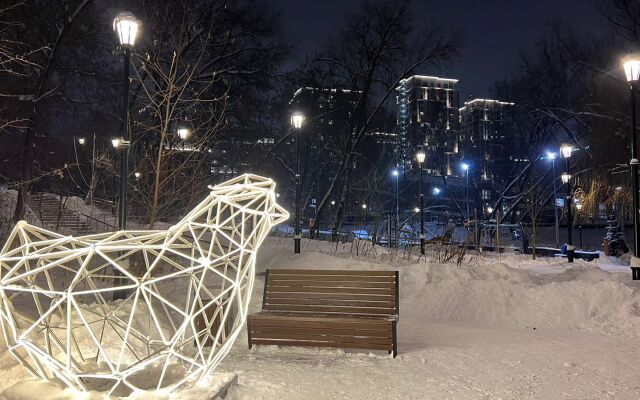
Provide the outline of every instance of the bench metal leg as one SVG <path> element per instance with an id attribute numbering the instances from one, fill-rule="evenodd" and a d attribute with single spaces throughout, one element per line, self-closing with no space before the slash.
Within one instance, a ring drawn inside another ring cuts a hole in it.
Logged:
<path id="1" fill-rule="evenodd" d="M 250 349 L 252 348 L 252 344 L 251 329 L 250 318 L 247 318 L 246 322 L 247 328 L 248 344 L 248 348 Z"/>
<path id="2" fill-rule="evenodd" d="M 397 321 L 393 321 L 392 324 L 392 331 L 393 351 L 393 358 L 396 358 L 397 354 L 397 328 L 396 330 Z"/>

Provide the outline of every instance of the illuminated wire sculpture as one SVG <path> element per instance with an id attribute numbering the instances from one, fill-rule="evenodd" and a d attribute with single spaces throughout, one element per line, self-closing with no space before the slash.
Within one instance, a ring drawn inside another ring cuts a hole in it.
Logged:
<path id="1" fill-rule="evenodd" d="M 36 377 L 47 379 L 56 378 L 79 391 L 99 390 L 111 395 L 126 395 L 137 389 L 159 389 L 171 391 L 190 381 L 203 378 L 212 372 L 229 351 L 245 320 L 254 280 L 256 252 L 272 227 L 288 218 L 288 212 L 276 203 L 275 184 L 271 179 L 246 174 L 211 188 L 209 196 L 178 223 L 164 231 L 123 231 L 75 237 L 60 235 L 21 221 L 15 226 L 0 254 L 0 321 L 5 340 L 12 355 Z"/>

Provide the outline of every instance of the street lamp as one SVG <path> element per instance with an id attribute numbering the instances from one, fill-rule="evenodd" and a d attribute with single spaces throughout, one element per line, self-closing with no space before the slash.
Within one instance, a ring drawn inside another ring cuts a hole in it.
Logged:
<path id="1" fill-rule="evenodd" d="M 130 134 L 129 127 L 129 76 L 130 56 L 131 48 L 134 46 L 140 22 L 134 15 L 129 12 L 122 12 L 116 16 L 113 22 L 113 28 L 117 33 L 123 60 L 124 71 L 123 76 L 123 107 L 122 112 L 123 130 L 122 138 L 118 140 L 113 140 L 112 143 L 120 152 L 120 191 L 119 214 L 119 230 L 126 230 L 126 217 L 127 213 L 126 204 L 128 180 L 128 159 Z"/>
<path id="2" fill-rule="evenodd" d="M 441 189 L 437 187 L 434 187 L 432 193 L 433 191 L 433 195 L 437 196 L 438 195 L 441 193 Z"/>
<path id="3" fill-rule="evenodd" d="M 469 175 L 470 165 L 467 163 L 463 163 L 462 162 L 461 167 L 466 176 L 466 217 L 468 222 L 470 218 L 470 208 L 469 189 L 470 191 L 469 184 Z"/>
<path id="4" fill-rule="evenodd" d="M 640 280 L 640 261 L 639 257 L 640 251 L 640 201 L 638 193 L 639 188 L 638 175 L 638 166 L 640 163 L 637 156 L 636 100 L 635 95 L 637 82 L 640 80 L 640 56 L 634 56 L 626 59 L 623 65 L 627 81 L 630 89 L 631 123 L 631 158 L 630 163 L 632 179 L 633 207 L 634 237 L 634 253 L 631 259 L 632 280 Z"/>
<path id="5" fill-rule="evenodd" d="M 568 262 L 572 263 L 574 258 L 574 253 L 575 249 L 573 245 L 572 234 L 572 190 L 571 185 L 570 164 L 569 160 L 572 154 L 573 148 L 569 145 L 563 145 L 560 149 L 560 154 L 565 160 L 565 173 L 563 173 L 561 177 L 562 181 L 567 187 L 566 201 L 567 213 L 567 222 L 568 226 L 567 233 L 567 258 Z"/>
<path id="6" fill-rule="evenodd" d="M 185 140 L 188 138 L 191 132 L 189 128 L 183 127 L 182 127 L 177 130 L 177 133 L 180 138 L 180 139 Z"/>
<path id="7" fill-rule="evenodd" d="M 86 142 L 85 138 L 84 137 L 80 137 L 79 139 L 78 137 L 78 142 L 80 145 L 84 145 Z"/>
<path id="8" fill-rule="evenodd" d="M 420 171 L 419 192 L 419 197 L 420 205 L 419 203 L 420 211 L 420 250 L 422 255 L 426 254 L 425 253 L 425 245 L 424 222 L 424 194 L 422 189 L 424 176 L 424 170 L 423 166 L 426 159 L 426 154 L 422 149 L 416 153 L 416 159 L 418 163 Z"/>
<path id="9" fill-rule="evenodd" d="M 292 113 L 291 123 L 296 132 L 296 164 L 295 183 L 296 189 L 295 220 L 294 243 L 294 254 L 300 254 L 300 248 L 301 235 L 300 228 L 300 174 L 300 132 L 305 117 L 299 112 Z"/>
<path id="10" fill-rule="evenodd" d="M 392 174 L 395 178 L 395 210 L 394 229 L 394 233 L 396 241 L 396 245 L 398 243 L 399 221 L 399 175 L 400 175 L 397 165 L 396 168 L 392 170 Z M 389 239 L 389 243 L 391 246 L 391 242 Z"/>
<path id="11" fill-rule="evenodd" d="M 547 152 L 547 159 L 551 160 L 552 164 L 553 193 L 554 198 L 553 205 L 554 209 L 555 225 L 555 239 L 556 247 L 559 247 L 559 220 L 558 207 L 556 203 L 556 196 L 557 190 L 556 185 L 556 181 L 555 160 L 557 157 L 556 153 L 552 152 Z"/>

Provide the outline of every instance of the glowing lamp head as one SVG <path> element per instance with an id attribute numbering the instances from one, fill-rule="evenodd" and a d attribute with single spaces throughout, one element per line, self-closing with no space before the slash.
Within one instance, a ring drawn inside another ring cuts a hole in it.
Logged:
<path id="1" fill-rule="evenodd" d="M 468 163 L 462 163 L 461 165 L 461 169 L 466 172 L 467 171 L 469 170 L 470 166 Z"/>
<path id="2" fill-rule="evenodd" d="M 335 200 L 332 200 L 331 203 L 331 205 L 335 205 L 336 204 Z"/>
<path id="3" fill-rule="evenodd" d="M 182 127 L 177 130 L 177 133 L 180 138 L 180 139 L 185 140 L 188 138 L 191 132 L 189 128 L 183 127 Z"/>
<path id="4" fill-rule="evenodd" d="M 421 150 L 416 153 L 416 159 L 419 164 L 423 164 L 425 162 L 426 158 L 426 153 L 423 151 Z"/>
<path id="5" fill-rule="evenodd" d="M 562 182 L 566 184 L 567 183 L 570 181 L 571 177 L 571 175 L 566 173 L 563 173 L 561 176 L 561 178 Z"/>
<path id="6" fill-rule="evenodd" d="M 622 191 L 623 188 L 620 186 L 619 186 L 614 189 L 617 191 Z"/>
<path id="7" fill-rule="evenodd" d="M 392 171 L 392 175 L 395 177 L 398 177 L 399 175 L 399 171 L 397 169 L 393 169 Z"/>
<path id="8" fill-rule="evenodd" d="M 563 159 L 564 158 L 570 158 L 572 154 L 573 150 L 573 147 L 569 145 L 562 145 L 560 149 L 560 153 Z"/>
<path id="9" fill-rule="evenodd" d="M 577 205 L 576 203 L 576 206 L 577 210 L 581 210 L 583 207 L 583 205 L 578 203 Z"/>
<path id="10" fill-rule="evenodd" d="M 83 137 L 79 138 L 78 137 L 78 142 L 80 145 L 84 145 L 86 142 L 85 138 L 81 138 Z"/>
<path id="11" fill-rule="evenodd" d="M 415 214 L 416 213 L 420 212 L 420 208 L 419 207 L 415 207 L 414 210 Z"/>
<path id="12" fill-rule="evenodd" d="M 626 59 L 623 63 L 626 78 L 628 82 L 637 82 L 640 78 L 640 56 L 633 56 Z"/>
<path id="13" fill-rule="evenodd" d="M 367 209 L 367 205 L 366 204 L 362 204 L 361 208 L 362 206 L 362 209 Z"/>
<path id="14" fill-rule="evenodd" d="M 439 195 L 441 193 L 441 189 L 437 187 L 433 188 L 433 194 L 435 195 Z"/>
<path id="15" fill-rule="evenodd" d="M 128 12 L 122 12 L 116 16 L 113 22 L 113 29 L 117 32 L 120 45 L 123 46 L 130 47 L 134 46 L 138 29 L 140 25 L 139 21 L 132 13 Z"/>
<path id="16" fill-rule="evenodd" d="M 492 214 L 494 210 L 492 207 L 487 207 L 486 211 L 487 211 L 488 214 Z"/>
<path id="17" fill-rule="evenodd" d="M 296 129 L 300 129 L 302 126 L 304 119 L 304 118 L 303 114 L 299 112 L 294 112 L 291 118 L 291 122 L 292 126 Z"/>
<path id="18" fill-rule="evenodd" d="M 134 175 L 135 178 L 138 179 L 141 177 L 141 173 L 139 172 L 135 172 Z"/>
<path id="19" fill-rule="evenodd" d="M 112 144 L 112 145 L 114 148 L 118 148 L 120 145 L 120 140 L 119 138 L 115 138 L 111 140 Z"/>
<path id="20" fill-rule="evenodd" d="M 556 153 L 552 152 L 547 152 L 547 159 L 551 160 L 555 160 L 556 158 Z"/>

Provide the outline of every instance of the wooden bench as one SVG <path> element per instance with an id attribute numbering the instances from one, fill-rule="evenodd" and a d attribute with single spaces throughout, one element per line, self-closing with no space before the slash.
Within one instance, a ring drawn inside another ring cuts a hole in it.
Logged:
<path id="1" fill-rule="evenodd" d="M 356 271 L 334 270 L 267 269 L 265 277 L 265 286 L 261 313 L 249 315 L 247 322 L 249 349 L 254 345 L 275 345 L 308 346 L 384 350 L 397 356 L 397 339 L 396 328 L 399 312 L 399 271 Z"/>

